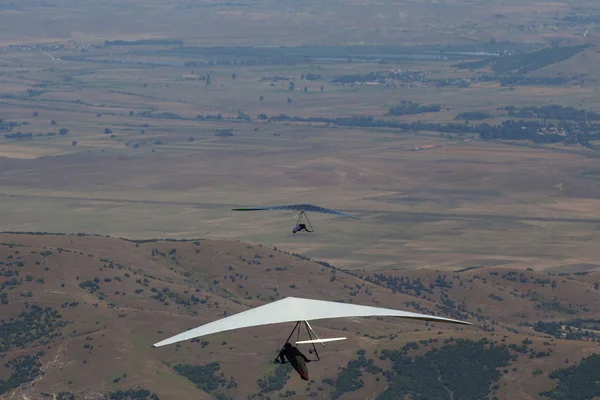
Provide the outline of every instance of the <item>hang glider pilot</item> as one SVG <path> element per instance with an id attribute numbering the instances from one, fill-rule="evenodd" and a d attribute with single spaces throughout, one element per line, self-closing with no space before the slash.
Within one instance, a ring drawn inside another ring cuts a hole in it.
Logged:
<path id="1" fill-rule="evenodd" d="M 302 230 L 304 230 L 307 232 L 312 232 L 306 226 L 306 224 L 302 223 L 297 223 L 293 230 L 293 233 L 296 233 Z"/>
<path id="2" fill-rule="evenodd" d="M 299 349 L 288 342 L 284 346 L 280 352 L 278 357 L 281 361 L 282 365 L 286 363 L 284 357 L 287 358 L 290 363 L 299 374 L 303 380 L 308 381 L 308 370 L 306 364 L 312 362 L 305 355 L 301 353 Z"/>

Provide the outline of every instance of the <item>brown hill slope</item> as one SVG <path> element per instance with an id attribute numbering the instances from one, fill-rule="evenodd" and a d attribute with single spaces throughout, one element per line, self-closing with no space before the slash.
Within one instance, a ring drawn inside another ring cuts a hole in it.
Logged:
<path id="1" fill-rule="evenodd" d="M 152 392 L 161 399 L 273 397 L 364 398 L 393 395 L 396 359 L 383 350 L 399 350 L 408 344 L 404 357 L 426 356 L 429 349 L 450 349 L 457 339 L 496 341 L 497 349 L 513 343 L 512 358 L 498 376 L 491 393 L 503 398 L 538 398 L 538 392 L 553 388 L 547 372 L 573 365 L 583 357 L 599 350 L 596 342 L 558 339 L 532 330 L 531 323 L 596 318 L 600 300 L 597 273 L 558 276 L 496 267 L 449 273 L 428 270 L 364 272 L 343 270 L 263 247 L 234 242 L 205 240 L 181 242 L 163 241 L 137 242 L 98 236 L 0 234 L 0 270 L 3 275 L 0 294 L 0 353 L 4 366 L 0 368 L 0 395 L 15 399 L 62 398 L 92 399 L 103 398 L 150 398 Z M 349 339 L 321 349 L 322 361 L 310 365 L 311 381 L 307 384 L 271 362 L 293 326 L 281 325 L 225 333 L 158 349 L 150 348 L 151 344 L 184 330 L 288 295 L 411 310 L 461 318 L 476 323 L 472 328 L 383 319 L 330 320 L 314 322 L 313 327 L 325 337 L 344 335 Z M 469 345 L 458 357 L 466 357 L 477 346 Z M 126 395 L 116 391 L 139 390 Z M 195 382 L 177 373 L 178 369 Z"/>

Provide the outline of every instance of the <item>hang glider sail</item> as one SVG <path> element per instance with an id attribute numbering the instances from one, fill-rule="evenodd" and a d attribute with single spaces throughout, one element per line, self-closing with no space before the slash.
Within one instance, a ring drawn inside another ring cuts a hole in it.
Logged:
<path id="1" fill-rule="evenodd" d="M 257 207 L 235 208 L 231 210 L 236 211 L 253 211 L 276 210 L 285 210 L 301 212 L 317 212 L 327 214 L 331 214 L 356 219 L 360 219 L 360 218 L 343 212 L 330 209 L 310 204 L 298 204 L 294 205 L 283 205 L 275 206 Z"/>
<path id="2" fill-rule="evenodd" d="M 168 338 L 153 345 L 154 348 L 226 331 L 251 327 L 290 322 L 295 322 L 298 329 L 301 322 L 305 324 L 310 337 L 310 332 L 315 333 L 307 322 L 315 320 L 338 318 L 367 317 L 377 316 L 382 317 L 396 317 L 416 320 L 471 325 L 471 323 L 436 316 L 376 307 L 301 298 L 287 297 L 287 298 L 232 315 L 228 317 L 212 322 Z M 327 339 L 316 338 L 315 342 L 323 344 Z"/>
<path id="3" fill-rule="evenodd" d="M 308 212 L 315 212 L 340 216 L 355 219 L 360 219 L 360 218 L 343 212 L 309 204 L 296 204 L 294 205 L 284 205 L 260 207 L 255 207 L 235 208 L 231 211 L 255 211 L 278 210 L 296 211 L 297 213 L 296 217 L 297 221 L 296 225 L 293 230 L 293 233 L 303 230 L 310 232 L 315 232 L 306 214 Z"/>

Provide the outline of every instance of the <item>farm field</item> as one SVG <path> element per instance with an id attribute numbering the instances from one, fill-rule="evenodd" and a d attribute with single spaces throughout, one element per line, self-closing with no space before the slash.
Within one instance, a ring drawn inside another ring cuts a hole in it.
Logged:
<path id="1" fill-rule="evenodd" d="M 332 64 L 322 68 L 303 66 L 205 68 L 196 72 L 184 67 L 162 67 L 51 60 L 39 54 L 5 51 L 8 66 L 3 73 L 3 113 L 20 125 L 11 132 L 33 133 L 33 138 L 7 137 L 2 142 L 0 193 L 4 196 L 0 209 L 2 231 L 89 232 L 136 239 L 204 237 L 251 241 L 330 261 L 348 268 L 372 266 L 395 268 L 454 268 L 508 261 L 524 268 L 553 269 L 572 264 L 594 264 L 597 257 L 597 192 L 595 151 L 575 146 L 517 146 L 515 142 L 492 142 L 470 135 L 336 125 L 321 122 L 277 121 L 269 117 L 285 115 L 307 119 L 364 116 L 409 123 L 429 117 L 438 124 L 455 123 L 455 115 L 474 110 L 494 113 L 499 121 L 506 117 L 500 108 L 509 105 L 525 107 L 547 97 L 551 92 L 522 88 L 512 91 L 493 86 L 461 88 L 416 87 L 403 89 L 375 86 L 350 87 L 330 84 L 339 75 L 366 73 L 373 65 Z M 354 213 L 363 219 L 356 221 L 311 214 L 315 235 L 292 235 L 293 213 L 266 212 L 241 214 L 229 211 L 234 206 L 310 203 Z M 434 98 L 441 111 L 400 117 L 386 115 L 389 108 L 407 101 L 429 105 Z M 587 87 L 555 92 L 564 104 L 592 98 L 596 89 Z M 27 71 L 15 66 L 25 61 L 33 64 Z M 452 68 L 441 60 L 434 68 Z M 313 80 L 301 79 L 311 73 L 320 77 Z M 205 79 L 185 80 L 192 73 Z M 420 70 L 420 65 L 408 63 L 407 68 Z M 289 90 L 289 82 L 296 82 L 296 90 Z M 432 69 L 430 61 L 422 70 Z"/>

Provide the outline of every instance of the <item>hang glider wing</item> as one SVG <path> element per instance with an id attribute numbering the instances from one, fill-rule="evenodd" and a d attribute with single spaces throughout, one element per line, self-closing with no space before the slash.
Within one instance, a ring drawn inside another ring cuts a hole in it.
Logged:
<path id="1" fill-rule="evenodd" d="M 179 334 L 152 345 L 158 347 L 212 334 L 236 329 L 280 323 L 336 318 L 361 317 L 370 317 L 374 316 L 387 317 L 396 317 L 427 321 L 472 325 L 471 323 L 452 319 L 397 310 L 335 302 L 291 297 L 290 297 L 248 310 L 201 326 Z"/>
<path id="2" fill-rule="evenodd" d="M 294 205 L 281 205 L 277 206 L 255 207 L 235 208 L 231 211 L 252 211 L 275 210 L 287 210 L 301 212 L 299 211 L 310 212 L 317 212 L 326 214 L 330 214 L 356 219 L 360 219 L 360 218 L 343 212 L 330 209 L 309 204 L 298 204 Z"/>

